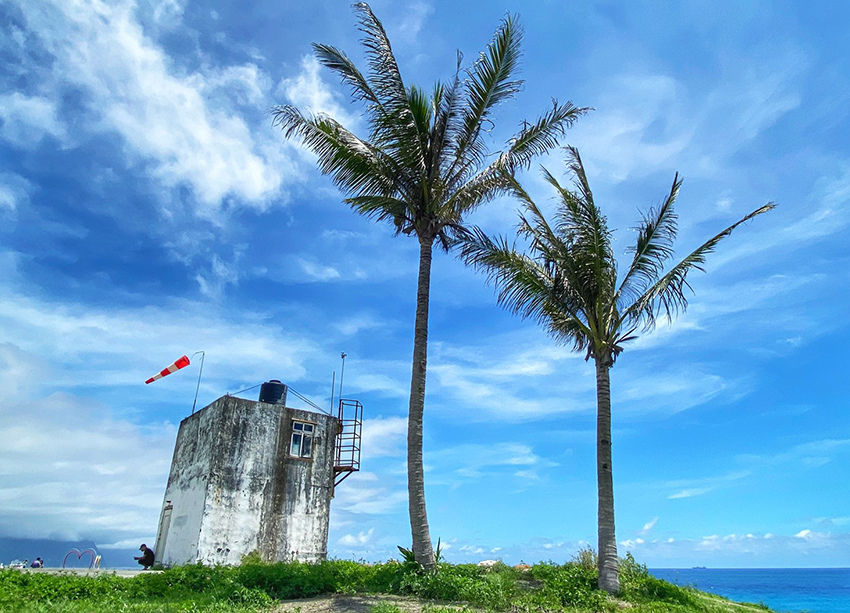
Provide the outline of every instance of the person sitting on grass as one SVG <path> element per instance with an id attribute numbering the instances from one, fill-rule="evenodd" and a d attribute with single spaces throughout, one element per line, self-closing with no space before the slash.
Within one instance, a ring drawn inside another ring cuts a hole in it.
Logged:
<path id="1" fill-rule="evenodd" d="M 141 555 L 133 558 L 138 561 L 138 564 L 142 565 L 144 570 L 148 570 L 154 563 L 154 551 L 148 547 L 143 543 L 140 547 L 140 551 L 144 552 Z"/>

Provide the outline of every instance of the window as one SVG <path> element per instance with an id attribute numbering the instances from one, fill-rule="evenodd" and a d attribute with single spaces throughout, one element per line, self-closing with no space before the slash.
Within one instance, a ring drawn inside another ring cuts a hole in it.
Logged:
<path id="1" fill-rule="evenodd" d="M 314 424 L 307 423 L 303 422 L 293 421 L 292 426 L 293 429 L 292 434 L 290 450 L 290 455 L 298 457 L 307 458 L 311 457 L 314 432 Z"/>

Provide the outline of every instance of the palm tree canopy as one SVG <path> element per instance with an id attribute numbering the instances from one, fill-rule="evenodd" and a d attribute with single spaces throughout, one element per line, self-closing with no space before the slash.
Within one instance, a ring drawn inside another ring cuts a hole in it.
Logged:
<path id="1" fill-rule="evenodd" d="M 335 72 L 350 89 L 353 100 L 364 103 L 369 135 L 365 138 L 358 137 L 329 116 L 302 111 L 289 104 L 272 108 L 273 124 L 282 128 L 287 138 L 296 137 L 318 155 L 319 166 L 347 196 L 346 202 L 363 215 L 393 223 L 397 233 L 413 234 L 428 241 L 436 239 L 447 249 L 452 235 L 460 232 L 464 215 L 493 198 L 510 190 L 510 177 L 517 168 L 528 167 L 534 157 L 553 148 L 566 128 L 589 109 L 556 103 L 534 123 L 526 123 L 497 156 L 491 156 L 487 144 L 491 114 L 498 105 L 518 93 L 522 82 L 514 78 L 520 57 L 521 32 L 514 16 L 505 17 L 485 50 L 469 68 L 462 70 L 460 53 L 454 76 L 448 83 L 437 83 L 429 93 L 415 86 L 405 86 L 383 26 L 366 3 L 356 4 L 368 68 L 365 76 L 342 51 L 326 44 L 313 45 L 320 63 Z"/>
<path id="2" fill-rule="evenodd" d="M 529 254 L 521 253 L 504 238 L 491 238 L 475 228 L 461 246 L 461 256 L 467 263 L 485 271 L 496 286 L 499 303 L 523 317 L 537 320 L 558 340 L 571 344 L 574 350 L 586 350 L 586 355 L 611 366 L 622 349 L 623 343 L 634 338 L 639 328 L 646 331 L 653 327 L 660 314 L 670 319 L 687 306 L 688 272 L 702 269 L 707 255 L 740 224 L 775 207 L 772 203 L 758 208 L 705 242 L 673 266 L 667 266 L 674 253 L 673 245 L 677 232 L 677 218 L 674 208 L 682 180 L 676 175 L 669 193 L 659 208 L 647 211 L 637 229 L 637 241 L 629 251 L 633 256 L 628 268 L 618 283 L 618 266 L 612 248 L 612 236 L 605 217 L 594 201 L 579 153 L 574 147 L 566 147 L 567 163 L 573 177 L 572 189 L 561 186 L 557 179 L 544 169 L 544 177 L 556 190 L 559 202 L 554 224 L 550 224 L 520 185 L 514 180 L 511 187 L 522 203 L 518 235 L 529 241 Z"/>

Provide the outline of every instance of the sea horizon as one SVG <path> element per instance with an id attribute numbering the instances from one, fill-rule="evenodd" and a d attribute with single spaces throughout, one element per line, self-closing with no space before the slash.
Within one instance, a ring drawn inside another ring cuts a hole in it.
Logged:
<path id="1" fill-rule="evenodd" d="M 734 601 L 766 605 L 772 610 L 782 613 L 850 613 L 850 567 L 774 567 L 754 568 L 750 567 L 724 568 L 691 567 L 687 568 L 647 568 L 654 576 L 678 585 L 687 586 L 722 596 Z"/>

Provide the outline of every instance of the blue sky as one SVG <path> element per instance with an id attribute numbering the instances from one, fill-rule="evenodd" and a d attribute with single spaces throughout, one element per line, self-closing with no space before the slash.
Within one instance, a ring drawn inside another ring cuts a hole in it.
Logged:
<path id="1" fill-rule="evenodd" d="M 199 363 L 146 387 L 143 381 L 184 353 L 207 352 L 198 405 L 276 377 L 323 405 L 329 403 L 332 373 L 346 351 L 345 394 L 365 404 L 363 470 L 341 485 L 332 506 L 330 554 L 384 560 L 409 543 L 404 456 L 417 256 L 416 242 L 352 213 L 306 151 L 271 127 L 269 108 L 283 102 L 330 113 L 357 131 L 365 124 L 338 81 L 311 58 L 311 42 L 332 43 L 362 62 L 355 17 L 346 2 L 193 2 L 189 0 L 3 0 L 0 4 L 0 441 L 0 536 L 92 539 L 102 547 L 127 548 L 154 537 L 178 423 L 190 413 Z M 563 139 L 580 148 L 595 195 L 615 229 L 620 256 L 630 243 L 641 211 L 662 201 L 677 170 L 685 177 L 679 203 L 681 253 L 770 199 L 779 208 L 739 229 L 709 261 L 708 274 L 691 277 L 695 292 L 686 315 L 629 345 L 612 370 L 616 523 L 619 546 L 650 566 L 850 566 L 850 425 L 846 364 L 850 209 L 850 8 L 840 3 L 714 1 L 709 2 L 373 2 L 388 32 L 406 81 L 426 86 L 451 76 L 458 48 L 472 62 L 507 12 L 518 12 L 524 29 L 523 92 L 496 115 L 494 147 L 556 99 L 594 108 Z M 432 537 L 441 537 L 447 560 L 564 561 L 596 539 L 593 366 L 495 305 L 493 289 L 449 254 L 434 258 L 425 436 L 426 489 Z M 517 204 L 501 199 L 477 211 L 471 220 L 492 232 L 511 233 Z M 533 196 L 551 210 L 551 194 L 536 167 L 521 177 Z M 557 176 L 563 176 L 562 155 L 541 160 Z"/>

